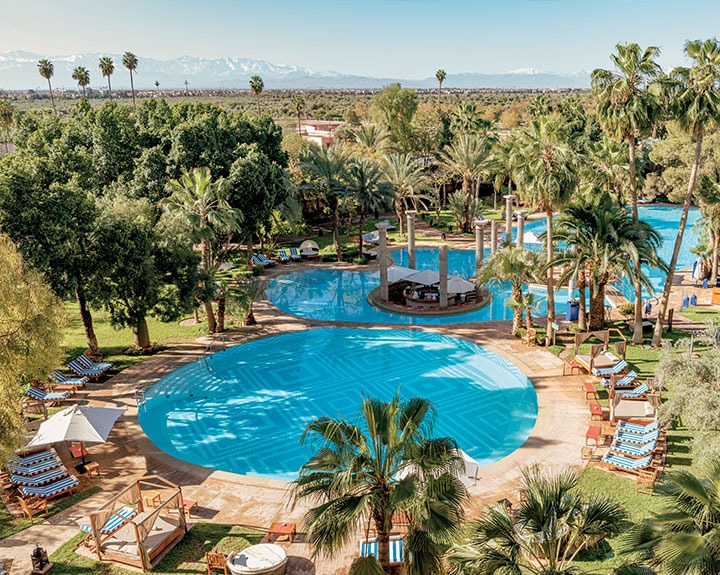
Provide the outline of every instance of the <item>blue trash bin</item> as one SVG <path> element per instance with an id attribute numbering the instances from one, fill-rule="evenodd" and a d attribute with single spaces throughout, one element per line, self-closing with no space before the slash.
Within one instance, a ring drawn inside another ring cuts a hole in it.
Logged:
<path id="1" fill-rule="evenodd" d="M 566 321 L 578 321 L 579 317 L 579 307 L 580 307 L 578 299 L 571 299 L 567 301 L 566 308 Z"/>
<path id="2" fill-rule="evenodd" d="M 697 296 L 698 295 L 694 294 L 690 297 L 690 303 L 689 301 L 690 306 L 697 306 Z"/>

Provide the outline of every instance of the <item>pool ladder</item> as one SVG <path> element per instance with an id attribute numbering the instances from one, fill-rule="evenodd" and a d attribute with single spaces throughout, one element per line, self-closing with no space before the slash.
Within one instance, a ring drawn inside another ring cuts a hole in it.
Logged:
<path id="1" fill-rule="evenodd" d="M 226 339 L 224 335 L 219 335 L 212 340 L 205 348 L 203 352 L 203 358 L 202 358 L 206 368 L 211 375 L 217 379 L 224 381 L 224 378 L 219 376 L 209 363 L 208 358 L 209 360 L 209 352 L 211 352 L 216 342 L 222 342 L 222 349 L 218 351 L 225 351 L 227 348 L 227 344 Z"/>

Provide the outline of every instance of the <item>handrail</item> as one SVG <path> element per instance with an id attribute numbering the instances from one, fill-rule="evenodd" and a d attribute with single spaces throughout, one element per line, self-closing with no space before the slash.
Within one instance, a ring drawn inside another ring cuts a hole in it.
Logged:
<path id="1" fill-rule="evenodd" d="M 215 337 L 204 349 L 202 358 L 206 368 L 215 378 L 220 379 L 224 378 L 219 377 L 217 373 L 210 365 L 208 361 L 208 353 L 213 347 L 216 341 L 222 342 L 222 350 L 219 351 L 225 351 L 227 348 L 227 344 L 225 336 L 221 334 Z"/>

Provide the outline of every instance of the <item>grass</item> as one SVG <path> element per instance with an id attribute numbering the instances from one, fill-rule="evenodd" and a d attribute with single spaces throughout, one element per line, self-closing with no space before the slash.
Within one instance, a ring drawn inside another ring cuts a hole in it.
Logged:
<path id="1" fill-rule="evenodd" d="M 265 532 L 237 526 L 213 524 L 201 522 L 194 525 L 183 538 L 160 562 L 152 571 L 155 575 L 168 575 L 180 573 L 206 573 L 205 553 L 217 548 L 221 552 L 239 551 L 261 541 Z M 78 555 L 74 551 L 84 536 L 79 534 L 58 548 L 49 558 L 55 565 L 54 571 L 67 575 L 134 575 L 138 572 Z"/>
<path id="2" fill-rule="evenodd" d="M 31 526 L 30 518 L 14 518 L 4 505 L 0 505 L 0 540 L 10 536 Z M 68 508 L 93 495 L 101 490 L 97 485 L 92 487 L 57 501 L 58 502 L 48 504 L 49 517 L 55 515 Z M 43 520 L 44 515 L 39 515 L 34 518 L 36 523 Z"/>
<path id="3" fill-rule="evenodd" d="M 703 322 L 712 319 L 717 318 L 720 313 L 717 309 L 715 309 L 703 306 L 691 306 L 681 312 L 682 315 L 694 321 Z"/>

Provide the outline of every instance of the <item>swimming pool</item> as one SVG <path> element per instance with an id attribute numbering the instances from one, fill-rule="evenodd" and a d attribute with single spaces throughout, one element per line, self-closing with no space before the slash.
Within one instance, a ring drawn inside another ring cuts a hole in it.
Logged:
<path id="1" fill-rule="evenodd" d="M 363 395 L 389 401 L 399 390 L 401 398 L 422 397 L 432 401 L 438 414 L 434 436 L 449 436 L 483 467 L 513 452 L 525 442 L 533 428 L 538 413 L 537 396 L 531 383 L 516 367 L 499 356 L 472 343 L 440 334 L 394 330 L 328 328 L 293 333 L 257 340 L 216 353 L 207 360 L 197 360 L 165 376 L 147 391 L 139 410 L 139 420 L 146 434 L 160 449 L 184 461 L 223 471 L 291 480 L 313 452 L 312 446 L 298 444 L 305 425 L 317 416 L 343 416 L 354 421 Z"/>

